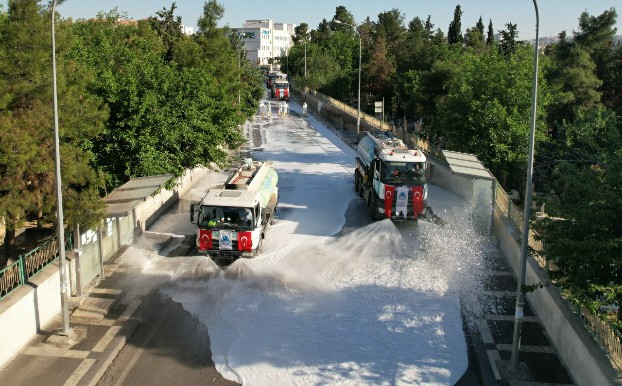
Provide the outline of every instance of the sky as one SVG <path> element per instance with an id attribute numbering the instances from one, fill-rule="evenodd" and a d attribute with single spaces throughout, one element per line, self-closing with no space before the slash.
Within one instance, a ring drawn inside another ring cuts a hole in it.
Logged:
<path id="1" fill-rule="evenodd" d="M 292 116 L 287 118 L 256 118 L 247 127 L 261 127 L 262 143 L 251 145 L 253 159 L 271 160 L 279 175 L 279 204 L 276 223 L 268 229 L 260 254 L 252 259 L 239 259 L 224 270 L 205 257 L 166 257 L 166 251 L 177 248 L 174 241 L 152 258 L 143 272 L 158 277 L 169 276 L 169 281 L 159 288 L 161 294 L 179 303 L 207 327 L 212 355 L 217 370 L 227 379 L 246 385 L 309 385 L 328 384 L 351 385 L 454 385 L 468 367 L 467 345 L 462 324 L 460 294 L 476 285 L 477 272 L 481 272 L 482 245 L 470 229 L 464 202 L 454 195 L 433 185 L 429 187 L 429 204 L 449 225 L 442 227 L 425 221 L 397 225 L 386 219 L 336 235 L 346 223 L 346 212 L 352 210 L 362 216 L 367 216 L 364 202 L 353 190 L 354 151 L 311 116 L 304 120 Z M 180 209 L 172 209 L 147 230 L 160 234 L 175 234 L 179 244 L 185 234 L 195 234 L 196 228 L 187 219 L 189 203 L 199 201 L 208 189 L 225 181 L 226 174 L 212 172 L 201 180 L 180 200 Z M 153 254 L 143 245 L 129 251 L 133 259 L 137 253 Z M 292 100 L 290 110 L 300 113 L 302 108 Z"/>
<path id="2" fill-rule="evenodd" d="M 417 17 L 425 20 L 430 14 L 432 23 L 446 34 L 456 6 L 460 4 L 463 12 L 462 19 L 463 32 L 468 27 L 473 27 L 481 16 L 486 28 L 492 19 L 494 31 L 504 29 L 507 23 L 518 24 L 519 39 L 534 39 L 536 19 L 533 1 L 497 0 L 471 0 L 462 2 L 442 0 L 431 1 L 417 0 L 392 0 L 387 2 L 364 0 L 353 0 L 331 1 L 327 0 L 262 2 L 245 0 L 219 0 L 226 10 L 220 26 L 227 24 L 231 27 L 241 27 L 244 22 L 250 19 L 258 20 L 270 19 L 276 22 L 300 24 L 305 22 L 312 28 L 316 28 L 323 19 L 331 20 L 337 6 L 345 6 L 353 15 L 358 24 L 368 17 L 375 22 L 379 13 L 386 12 L 397 9 L 405 15 L 405 24 Z M 620 3 L 615 0 L 540 0 L 538 4 L 540 20 L 540 37 L 555 36 L 564 29 L 569 35 L 578 28 L 578 18 L 584 10 L 595 16 L 617 5 L 618 19 L 617 27 L 619 35 L 622 35 L 622 27 Z M 173 1 L 151 0 L 104 0 L 92 1 L 66 0 L 58 9 L 63 17 L 84 18 L 92 18 L 100 11 L 108 11 L 117 7 L 131 18 L 140 19 L 155 15 L 157 11 L 170 7 Z M 176 0 L 177 15 L 181 16 L 185 25 L 196 29 L 197 20 L 202 13 L 204 1 L 194 0 Z"/>

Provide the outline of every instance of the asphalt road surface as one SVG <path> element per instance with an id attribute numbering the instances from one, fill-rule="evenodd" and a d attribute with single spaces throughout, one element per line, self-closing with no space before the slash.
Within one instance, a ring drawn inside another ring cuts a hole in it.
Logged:
<path id="1" fill-rule="evenodd" d="M 210 343 L 207 327 L 180 305 L 161 293 L 168 284 L 164 282 L 153 289 L 144 299 L 138 310 L 142 322 L 97 385 L 103 386 L 114 385 L 235 385 L 236 383 L 224 379 L 216 370 L 211 358 Z M 365 204 L 360 200 L 354 200 L 346 212 L 346 220 L 341 234 L 367 225 L 369 221 L 366 208 L 356 207 Z M 456 385 L 464 386 L 481 384 L 473 357 L 469 354 L 469 369 Z M 252 147 L 260 147 L 261 136 L 251 134 Z M 174 205 L 168 213 L 178 213 L 184 209 Z"/>

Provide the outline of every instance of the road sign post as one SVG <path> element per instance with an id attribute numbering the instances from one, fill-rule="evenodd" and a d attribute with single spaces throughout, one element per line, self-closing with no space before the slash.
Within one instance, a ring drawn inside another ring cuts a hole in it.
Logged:
<path id="1" fill-rule="evenodd" d="M 384 118 L 384 97 L 382 101 L 374 101 L 375 107 L 374 113 L 381 113 L 382 115 L 382 119 L 380 122 L 380 129 L 382 129 L 382 122 Z"/>

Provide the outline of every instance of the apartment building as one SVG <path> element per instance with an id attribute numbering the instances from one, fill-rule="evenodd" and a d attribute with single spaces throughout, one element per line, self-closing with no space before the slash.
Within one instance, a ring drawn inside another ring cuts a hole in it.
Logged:
<path id="1" fill-rule="evenodd" d="M 245 50 L 247 59 L 256 66 L 268 65 L 270 59 L 280 57 L 288 52 L 293 43 L 292 38 L 296 24 L 280 23 L 275 23 L 271 20 L 247 20 L 241 27 L 236 29 L 240 37 L 245 42 L 243 46 Z M 273 66 L 271 69 L 278 69 Z"/>

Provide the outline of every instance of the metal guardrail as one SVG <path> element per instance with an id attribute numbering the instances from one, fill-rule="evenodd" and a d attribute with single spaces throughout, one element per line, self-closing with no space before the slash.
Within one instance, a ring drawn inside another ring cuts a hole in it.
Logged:
<path id="1" fill-rule="evenodd" d="M 0 271 L 0 299 L 9 294 L 9 293 L 23 285 L 25 280 L 24 279 L 22 260 L 20 256 L 20 259 L 9 265 L 5 268 Z"/>
<path id="2" fill-rule="evenodd" d="M 40 271 L 46 266 L 54 261 L 58 256 L 58 244 L 56 238 L 48 240 L 38 247 L 19 257 L 24 262 L 24 272 L 26 281 Z"/>
<path id="3" fill-rule="evenodd" d="M 608 320 L 604 320 L 598 315 L 594 313 L 588 308 L 575 303 L 575 311 L 595 337 L 597 341 L 601 343 L 609 354 L 612 362 L 622 371 L 622 335 Z"/>
<path id="4" fill-rule="evenodd" d="M 10 293 L 18 288 L 48 265 L 55 261 L 59 257 L 58 248 L 58 244 L 56 238 L 51 238 L 39 246 L 24 254 L 19 256 L 18 260 L 0 271 L 0 299 L 6 296 Z M 71 249 L 71 238 L 67 236 L 68 244 L 68 249 Z"/>
<path id="5" fill-rule="evenodd" d="M 514 204 L 507 194 L 497 182 L 496 187 L 496 204 L 507 216 L 520 233 L 521 238 L 524 232 L 523 210 Z M 538 253 L 543 248 L 542 243 L 538 238 L 539 234 L 531 228 L 529 231 L 529 245 L 534 252 L 530 254 L 538 263 L 541 268 L 548 272 L 549 266 L 547 261 L 542 255 Z"/>

